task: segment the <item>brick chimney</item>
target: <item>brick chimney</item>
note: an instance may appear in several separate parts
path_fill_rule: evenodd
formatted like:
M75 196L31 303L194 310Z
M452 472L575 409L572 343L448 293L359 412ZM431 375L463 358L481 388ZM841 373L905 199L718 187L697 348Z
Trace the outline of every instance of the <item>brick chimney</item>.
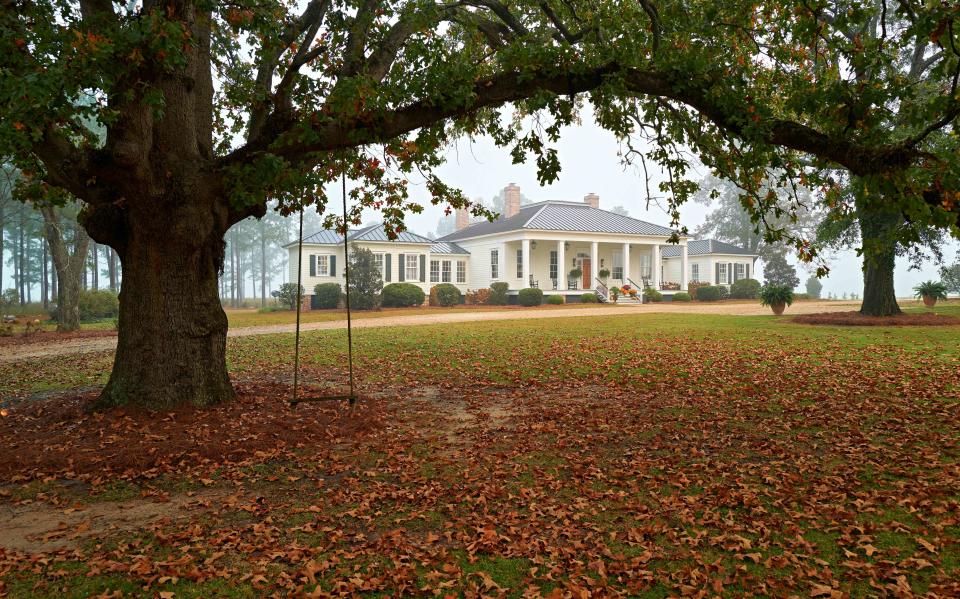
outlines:
M599 201L600 199L598 195L592 192L584 196L584 202L589 205L593 208L599 208Z
M459 208L455 210L455 230L459 231L469 225L469 213L467 209L463 208Z
M520 210L521 196L520 191L520 187L513 182L504 188L505 196L503 218L509 218L518 214Z

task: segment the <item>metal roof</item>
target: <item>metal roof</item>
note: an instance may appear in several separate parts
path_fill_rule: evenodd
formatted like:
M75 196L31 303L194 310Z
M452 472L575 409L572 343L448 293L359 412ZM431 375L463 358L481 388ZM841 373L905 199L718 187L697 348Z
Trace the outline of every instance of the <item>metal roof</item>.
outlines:
M757 255L745 249L731 244L712 239L705 240L692 240L688 241L688 255L729 254L751 256ZM669 245L661 248L661 256L665 258L678 257L682 254L680 245Z
M671 236L676 232L672 229L623 215L592 207L584 203L570 202L547 201L522 206L518 214L512 217L491 222L487 221L476 223L441 238L440 241L456 241L479 236L524 229L561 231L590 232L658 236Z
M380 222L348 232L348 242L360 241L375 242L387 242L425 244L433 244L432 240L426 237L408 231L400 232L395 240L389 240ZM343 236L334 231L325 229L304 237L303 244L326 245L343 244ZM296 244L295 239L284 247L289 247Z
M430 249L431 254L450 254L469 255L469 252L455 243L451 242L434 242Z

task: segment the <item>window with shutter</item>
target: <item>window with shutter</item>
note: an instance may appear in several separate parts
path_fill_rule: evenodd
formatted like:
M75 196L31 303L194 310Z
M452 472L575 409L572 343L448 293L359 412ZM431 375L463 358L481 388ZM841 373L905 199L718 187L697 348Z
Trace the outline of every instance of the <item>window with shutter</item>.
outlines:
M499 251L495 249L490 251L491 279L497 279L499 275Z

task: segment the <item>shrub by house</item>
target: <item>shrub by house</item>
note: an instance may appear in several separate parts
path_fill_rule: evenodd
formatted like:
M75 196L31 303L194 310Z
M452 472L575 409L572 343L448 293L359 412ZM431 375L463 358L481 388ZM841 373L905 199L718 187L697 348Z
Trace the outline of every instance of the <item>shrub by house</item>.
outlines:
M391 283L384 287L382 293L382 305L385 307L409 307L422 305L425 300L425 294L418 286L411 283Z
M442 283L432 287L430 291L429 302L430 306L439 306L446 307L459 305L461 301L461 294L459 290L455 285L448 283Z
M340 303L342 295L342 291L341 286L337 283L323 283L315 286L314 290L313 307L320 309L333 309L338 307Z
M518 303L522 306L529 307L542 305L543 301L543 292L538 288L526 288L520 290L518 294Z

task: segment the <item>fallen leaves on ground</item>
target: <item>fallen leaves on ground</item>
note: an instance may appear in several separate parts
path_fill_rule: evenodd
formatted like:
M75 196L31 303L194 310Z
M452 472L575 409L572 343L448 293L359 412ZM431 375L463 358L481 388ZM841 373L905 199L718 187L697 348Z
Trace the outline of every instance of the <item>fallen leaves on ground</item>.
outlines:
M475 340L416 356L389 351L365 359L405 373L406 380L387 382L384 369L367 370L368 403L350 416L342 406L282 406L285 388L263 384L244 387L238 404L190 414L82 414L80 404L40 403L3 421L3 476L29 478L4 487L9 503L44 501L62 507L96 500L102 489L122 479L153 500L202 488L226 491L203 512L152 523L135 534L103 534L69 549L32 553L0 550L0 578L8 591L53 595L82 584L97 593L119 589L132 594L351 596L361 594L488 597L700 596L849 597L960 596L960 397L956 360L920 355L880 343L854 352L848 346L797 348L769 336L747 347L728 339L657 336L621 345L618 338L541 341L540 355L525 350L525 339L499 353ZM60 479L85 480L92 490L72 492ZM614 344L616 351L590 352L599 343ZM11 442L18 417L26 434ZM310 376L339 378L341 372L317 371ZM12 451L30 459L18 470Z

